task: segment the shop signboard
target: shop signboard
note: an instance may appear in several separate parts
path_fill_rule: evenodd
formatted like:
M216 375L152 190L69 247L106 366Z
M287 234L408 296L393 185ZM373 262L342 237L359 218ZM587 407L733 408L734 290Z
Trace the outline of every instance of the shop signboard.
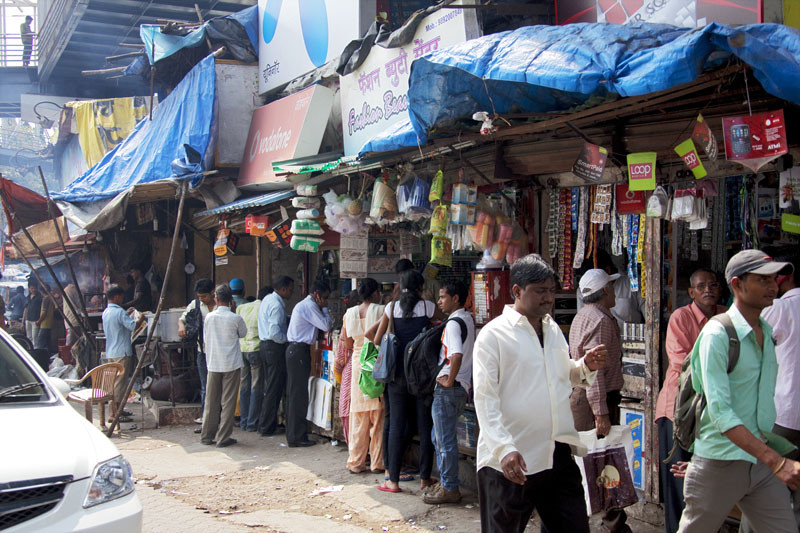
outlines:
M479 32L474 9L447 8L438 10L421 20L411 41L406 46L391 48L373 46L363 63L351 73L340 78L342 118L345 156L357 155L362 147L373 137L408 118L408 105L407 98L411 65L414 60L428 55L435 51L457 44L478 36Z
M376 3L362 0L258 0L259 78L259 93L265 93L319 67L340 55L348 44L364 35L376 16Z
M608 152L605 148L585 141L582 152L574 163L572 171L574 175L591 183L599 183L602 178L607 159Z
M725 143L726 159L737 162L756 172L765 164L788 152L783 109L757 114L723 118L723 134Z
M762 22L762 0L583 0L554 0L557 24L561 25L579 22L604 22L621 24L642 22L671 24L680 27L700 27L715 22L731 25L758 23Z
M237 186L242 188L253 189L264 189L275 188L275 183L284 180L273 173L272 162L313 155L317 154L330 113L333 100L333 91L321 85L314 85L308 88L256 109L253 113L242 159Z

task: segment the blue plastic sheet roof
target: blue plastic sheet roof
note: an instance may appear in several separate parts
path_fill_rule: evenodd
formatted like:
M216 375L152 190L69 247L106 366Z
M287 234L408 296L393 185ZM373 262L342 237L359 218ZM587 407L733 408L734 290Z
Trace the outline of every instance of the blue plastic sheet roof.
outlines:
M196 183L200 180L199 172L206 168L213 154L214 139L213 130L216 89L215 78L214 57L210 55L194 67L166 98L153 110L153 120L142 120L128 137L106 154L100 162L70 184L62 191L53 195L54 199L70 202L88 202L110 199L136 185L165 179L192 180ZM179 161L191 158L190 152L198 153L203 162L198 164L194 161Z
M185 36L165 34L161 33L161 26L156 24L141 24L140 29L140 37L144 44L144 48L150 63L153 64L185 48L196 46L205 40L208 22ZM258 54L258 6L255 5L222 18L232 19L239 23L243 26L254 49Z
M231 203L214 208L195 213L195 217L225 213L248 208L265 206L295 196L296 190L285 190L283 191L276 191L257 196L240 199Z
M684 29L666 25L645 23L626 25L581 23L562 26L533 26L490 35L437 51L412 63L408 101L410 119L377 136L363 146L360 153L393 151L426 142L429 130L482 111L512 113L565 111L586 102L591 95L614 93L627 97L660 91L695 80L703 71L716 65L733 55L749 65L765 90L778 97L800 105L800 34L799 30L776 24L761 24L733 27L713 23L700 29Z

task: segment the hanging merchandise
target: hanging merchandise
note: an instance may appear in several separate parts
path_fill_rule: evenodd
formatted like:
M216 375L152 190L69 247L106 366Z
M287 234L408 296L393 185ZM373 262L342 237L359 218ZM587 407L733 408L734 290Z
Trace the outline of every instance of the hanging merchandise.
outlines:
M671 217L673 221L686 221L692 218L694 215L695 202L694 201L697 195L697 190L693 187L675 190L674 198L672 206L672 212Z
M314 208L318 209L321 204L319 198L299 196L292 198L292 207L299 209L310 209Z
M483 250L490 248L494 241L494 231L495 219L490 213L480 210L476 216L476 222L474 226L471 226L472 230L471 236L474 244L480 249Z
M607 150L600 146L585 141L583 149L573 165L572 173L579 178L591 183L599 183L602 179L607 159Z
M647 202L646 215L653 218L665 218L668 200L667 194L662 186L658 186L650 197Z
M765 164L788 152L784 116L783 110L766 112L736 117L722 117L723 133L727 160L738 162L756 173Z
M559 243L558 257L559 275L564 290L573 290L573 284L572 249L571 212L570 206L572 197L570 189L562 189L560 192L559 208L561 236Z
M706 177L707 173L700 159L694 144L691 138L684 141L674 148L674 151L683 159L685 163L692 172L697 180Z
M628 185L624 184L620 184L616 186L616 211L621 214L644 214L646 210L646 205L645 192L630 190Z
M322 235L324 231L317 220L308 220L296 219L292 221L291 230L292 234L297 235Z
M318 196L318 185L298 185L296 188L296 192L298 196Z
M480 133L482 135L489 135L494 133L497 131L497 127L493 125L493 121L489 113L484 111L480 111L473 114L472 118L476 121L481 122Z
M800 170L795 171L791 168L780 173L779 182L779 208L784 209L791 207L793 201L800 200Z
M571 191L571 199L570 212L571 218L572 232L577 232L578 228L579 212L578 210L580 205L580 187L573 187Z
M227 254L234 254L239 241L238 235L232 233L230 229L223 227L218 231L214 247L214 254L217 256L223 256Z
M394 218L394 214L398 211L397 200L395 192L392 188L387 185L389 176L388 172L384 172L381 176L376 179L373 189L371 206L369 216L375 221L384 218L390 220Z
M452 191L452 202L450 210L450 224L473 226L476 222L477 210L476 206L477 200L477 187L467 182L467 179L463 168L459 170L457 183L453 184Z
M548 189L544 192L548 197L549 201L548 206L548 218L545 231L548 239L548 248L549 258L552 263L556 257L558 245L557 231L558 217L558 210L559 200L558 193L553 189Z
M442 199L444 187L444 180L443 173L440 168L435 174L431 185L428 197L429 202L439 201Z
M705 251L711 251L712 247L713 227L707 227L701 231L700 240L700 248ZM707 211L709 220L714 220L714 211L719 208L719 201L717 201L713 198L709 198L706 200L707 204Z
M499 229L497 239L493 245L491 250L492 256L495 260L502 261L506 256L512 238L513 228L509 222L504 222L499 225Z
M612 198L612 185L608 184L606 185L598 185L596 191L591 218L591 222L594 224L606 224L610 223L610 217Z
M627 215L628 237L628 246L627 244L628 260L627 271L629 279L631 292L639 292L639 283L637 263L637 257L639 233L639 215Z
M719 191L719 195L715 202L715 207L713 211L712 226L711 265L711 269L716 272L724 271L727 260L725 241L725 224L726 214L724 209L727 197L726 190L726 180L720 180Z
M701 147L710 161L716 160L718 154L717 141L710 127L701 114L699 114L697 118L693 129L692 138L695 145Z
M431 246L431 258L429 262L449 267L452 267L452 243L449 238L442 236L435 235L432 239Z
M267 238L276 248L282 248L290 245L292 236L290 228L290 222L287 217L272 226L266 233Z
M612 229L612 255L617 256L623 255L624 244L623 246L624 237L623 222L626 217L615 212L612 217L611 227Z
M290 246L292 250L301 251L314 253L318 252L321 245L324 241L324 239L320 238L302 235L295 235L291 237Z
M245 218L245 233L255 236L264 236L268 230L269 218L268 216L247 215Z
M633 153L627 155L628 176L628 183L630 191L639 191L652 190L656 187L655 174L657 152L643 152L641 153Z
M349 208L354 203L361 203L363 200L354 200L347 195L338 195L332 190L330 190L322 196L326 203L324 211L325 215L325 222L332 230L344 235L348 235L360 232L365 226L366 214L358 210L360 214L356 215L352 215Z
M429 233L441 236L447 232L448 222L448 209L446 205L439 204L435 207L430 221L430 226Z
M727 214L725 218L725 234L724 238L726 242L740 240L741 238L741 209L740 200L741 202L740 192L741 184L743 180L743 176L733 176L725 179L725 191L726 205L725 210Z
M432 207L428 199L430 191L430 185L426 182L418 177L414 173L413 178L404 181L397 189L397 198L398 212L404 214L406 218L416 221L421 218L431 216L432 212Z
M708 224L708 214L706 201L702 192L702 190L699 190L696 199L695 197L694 204L693 216L689 221L689 230L701 230L706 228Z
M589 202L589 197L588 190L579 191L579 195L577 233L574 257L573 260L573 268L578 269L582 266L586 245L586 233L588 216Z
M297 211L295 215L297 219L315 219L319 218L320 214L319 209L313 208L311 209L304 209Z

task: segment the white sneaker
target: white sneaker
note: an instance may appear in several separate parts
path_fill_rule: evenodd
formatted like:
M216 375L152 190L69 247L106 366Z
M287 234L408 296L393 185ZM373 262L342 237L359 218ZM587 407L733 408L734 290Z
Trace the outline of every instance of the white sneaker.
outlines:
M202 417L198 417L200 418L197 418L193 421L197 424L202 424L203 420Z

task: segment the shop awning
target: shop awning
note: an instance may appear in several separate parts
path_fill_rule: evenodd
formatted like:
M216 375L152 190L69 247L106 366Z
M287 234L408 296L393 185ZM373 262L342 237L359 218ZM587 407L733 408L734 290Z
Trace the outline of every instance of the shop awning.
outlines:
M626 97L650 94L694 81L704 72L734 57L749 65L765 90L775 96L800 105L800 94L796 90L800 82L800 31L779 24L759 24L731 27L714 23L699 29L686 29L660 24L582 24L560 26L532 26L490 35L437 51L413 62L410 77L408 104L410 119L375 137L362 147L360 154L398 150L426 142L431 129L446 127L479 111L502 114L524 114L574 111L579 106L592 106L616 95Z
M266 206L282 200L290 198L296 195L295 190L285 190L283 191L276 191L253 197L238 200L234 202L211 209L202 211L194 214L194 217L198 217L221 214L250 208Z

